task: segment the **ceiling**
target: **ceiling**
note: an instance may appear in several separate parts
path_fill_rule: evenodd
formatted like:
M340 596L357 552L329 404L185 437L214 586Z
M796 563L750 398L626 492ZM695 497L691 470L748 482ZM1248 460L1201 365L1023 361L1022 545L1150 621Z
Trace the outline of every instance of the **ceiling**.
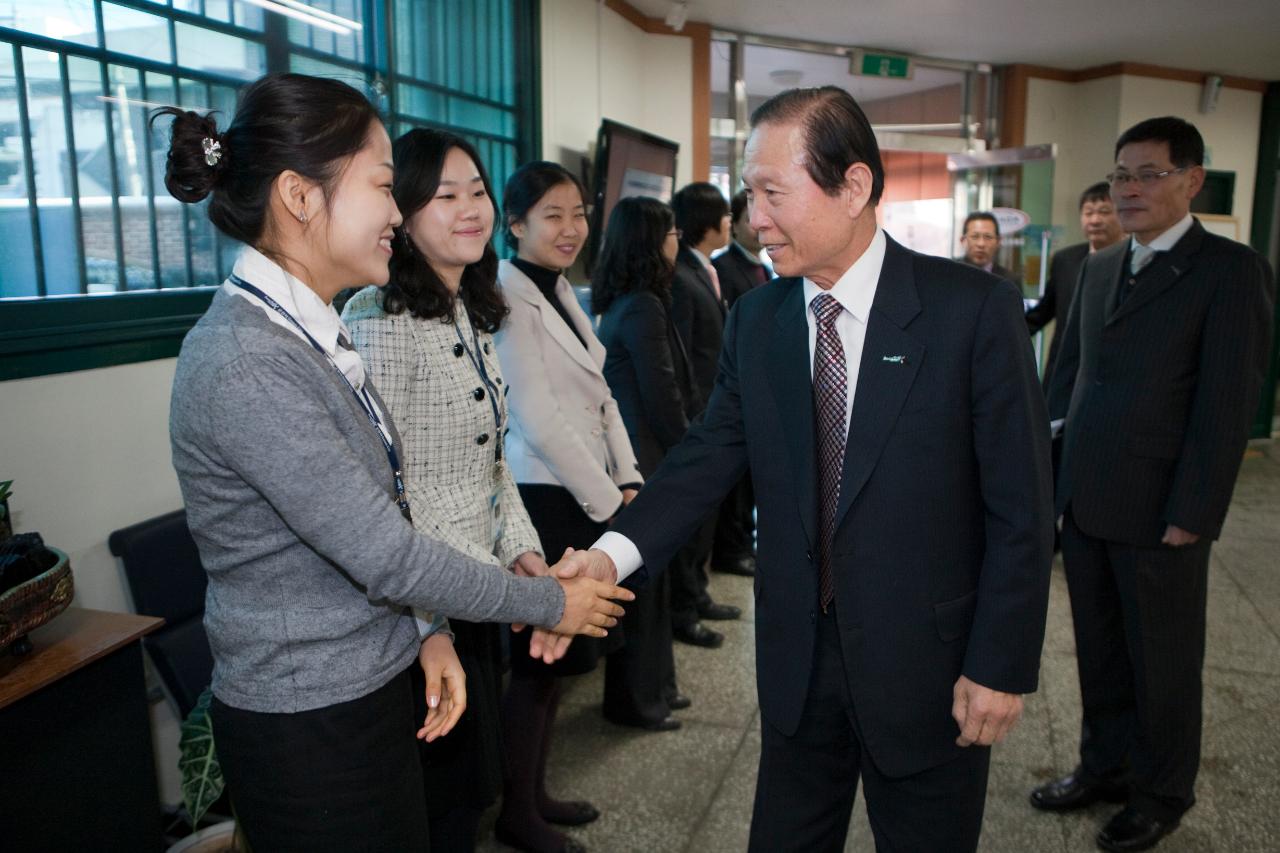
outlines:
M1058 3L1032 3L1022 0L776 0L690 0L688 20L707 22L719 29L863 47L874 47L922 56L998 64L1025 63L1075 70L1118 62L1142 63L1267 80L1280 80L1280 3L1275 0L1126 0L1076 0ZM646 15L663 20L671 6L670 0L628 0Z
M919 66L915 67L910 81L850 75L848 57L780 49L749 44L745 50L744 62L745 82L748 96L762 100L794 86L838 85L846 89L860 102L959 84L963 78L962 72ZM712 93L727 92L729 85L729 45L719 42L712 45ZM796 80L772 78L770 72L785 69L799 76Z

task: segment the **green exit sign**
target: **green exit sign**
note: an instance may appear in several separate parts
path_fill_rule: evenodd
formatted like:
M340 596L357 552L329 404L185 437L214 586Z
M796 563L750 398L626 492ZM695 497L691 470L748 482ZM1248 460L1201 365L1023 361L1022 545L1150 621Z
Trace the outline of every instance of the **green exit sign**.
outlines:
M865 51L856 51L851 60L851 73L857 75L901 79L911 79L913 70L911 59L905 56Z

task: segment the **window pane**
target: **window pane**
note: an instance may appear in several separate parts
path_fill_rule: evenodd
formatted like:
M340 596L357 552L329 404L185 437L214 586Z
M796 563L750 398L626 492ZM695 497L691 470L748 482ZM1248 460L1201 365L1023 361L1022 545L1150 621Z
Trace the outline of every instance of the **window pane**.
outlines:
M448 122L459 127L476 130L500 136L511 137L515 136L515 119L514 114L506 110L470 101L460 97L449 97Z
M103 2L102 10L107 50L161 62L172 62L170 45L168 23L165 19L152 14Z
M150 139L150 169L154 195L156 243L160 264L160 286L164 288L187 287L185 228L181 209L183 205L170 195L164 185L164 180L169 134L168 121L161 120L152 125L148 122L147 132ZM149 72L145 76L147 100L155 105L172 104L176 101L173 77Z
M101 66L98 62L77 57L68 57L68 79L72 101L72 125L75 144L75 163L80 197L81 217L88 293L115 291L118 277L115 213L112 203L111 154L106 133L107 103L102 93Z
M125 258L125 290L150 289L156 286L150 211L150 177L147 151L149 136L146 124L147 107L142 96L140 73L135 69L111 65L108 74L112 107L111 111L116 159L120 210Z
M26 2L8 3L5 25L18 30L83 45L97 47L99 43L92 0L43 0L39 2Z
M187 68L211 72L226 76L251 81L266 72L265 47L260 43L178 22L175 26L178 51L178 64Z
M4 43L0 48L0 298L38 295L36 271L23 162L23 140L18 107L18 93L12 46Z
M34 163L46 291L47 295L79 293L79 259L69 187L68 152L61 74L55 53L24 47L22 55L30 122L31 146Z

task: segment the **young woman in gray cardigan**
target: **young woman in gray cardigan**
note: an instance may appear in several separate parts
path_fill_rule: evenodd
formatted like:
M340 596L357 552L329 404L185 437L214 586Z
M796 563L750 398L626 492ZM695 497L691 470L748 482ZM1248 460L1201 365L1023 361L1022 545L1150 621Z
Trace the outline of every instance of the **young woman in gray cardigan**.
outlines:
M219 757L235 810L254 850L428 850L429 842L414 736L437 738L455 724L466 699L447 631L423 636L410 608L482 621L515 621L599 637L613 624L630 592L610 585L516 576L415 531L409 520L399 464L400 438L330 302L340 290L364 282L386 283L392 231L402 220L391 195L391 147L374 109L356 90L336 81L288 74L267 76L246 88L231 126L220 133L212 117L170 108L158 113L174 117L165 186L182 202L210 199L208 214L218 229L247 247L209 309L183 343L170 404L173 456L191 527L209 578L205 623L215 660L212 717ZM414 716L414 690L429 692L426 720Z

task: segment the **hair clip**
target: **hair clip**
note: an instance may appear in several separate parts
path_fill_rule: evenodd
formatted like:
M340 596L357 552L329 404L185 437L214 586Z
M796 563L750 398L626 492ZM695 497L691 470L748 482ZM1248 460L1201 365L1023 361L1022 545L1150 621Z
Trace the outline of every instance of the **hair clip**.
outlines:
M206 137L202 139L202 148L206 164L211 167L216 166L219 162L222 156L222 152L220 142L212 138Z

